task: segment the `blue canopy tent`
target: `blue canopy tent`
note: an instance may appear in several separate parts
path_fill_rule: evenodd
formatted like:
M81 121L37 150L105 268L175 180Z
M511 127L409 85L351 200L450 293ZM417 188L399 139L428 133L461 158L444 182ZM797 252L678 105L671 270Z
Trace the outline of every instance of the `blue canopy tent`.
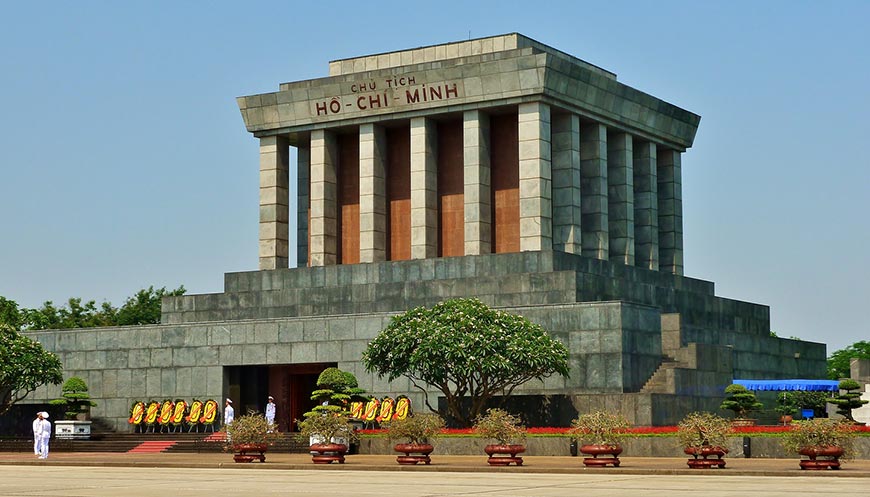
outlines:
M760 391L829 391L834 392L838 391L839 382L835 380L814 380L800 379L778 380L745 380L735 379L732 383L741 385L749 390Z
M839 387L839 382L835 380L811 380L801 379L779 380L743 380L735 379L732 383L743 385L747 390L762 391L816 391L837 392ZM801 414L803 418L810 419L814 417L814 409L801 409Z

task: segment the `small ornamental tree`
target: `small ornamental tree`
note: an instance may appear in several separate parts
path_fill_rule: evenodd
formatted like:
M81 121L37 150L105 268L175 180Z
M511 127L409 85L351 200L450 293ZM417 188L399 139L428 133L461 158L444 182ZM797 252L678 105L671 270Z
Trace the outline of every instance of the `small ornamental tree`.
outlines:
M563 344L549 336L542 327L521 316L491 309L478 299L461 298L444 301L431 308L419 307L393 318L389 326L380 332L363 353L363 361L367 370L391 381L403 376L423 392L425 405L433 412L439 412L430 403L426 386L437 388L446 399L447 413L460 426L467 427L482 414L489 400L499 394L504 402L517 386L534 379L542 380L554 374L568 376L567 350ZM470 409L462 407L464 398L470 401Z
M14 330L11 326L0 324L0 415L6 413L11 406L25 398L30 393L40 386L50 384L56 385L62 382L62 367L60 361L56 355L44 349L40 343L29 338Z
M324 370L319 376L317 382L318 389L312 392L311 398L319 404L303 416L307 416L328 413L347 416L349 412L349 402L357 400L365 400L362 394L366 391L358 387L358 381L353 373L343 371L335 367L331 367Z
M851 422L855 422L851 410L859 408L866 404L870 401L861 399L861 391L860 393L861 384L854 380L848 379L840 380L838 387L840 392L833 398L828 399L827 402L837 406L837 413L841 415Z
M50 401L50 405L62 406L65 410L65 418L69 420L75 419L81 414L85 414L89 413L91 407L95 407L97 404L91 401L88 393L88 388L84 380L78 377L71 377L63 383L61 398Z
M720 409L732 410L735 414L735 418L740 419L744 419L752 412L757 411L763 408L763 404L757 401L755 394L746 389L743 385L733 384L725 388L725 393L728 394L726 398L720 405Z

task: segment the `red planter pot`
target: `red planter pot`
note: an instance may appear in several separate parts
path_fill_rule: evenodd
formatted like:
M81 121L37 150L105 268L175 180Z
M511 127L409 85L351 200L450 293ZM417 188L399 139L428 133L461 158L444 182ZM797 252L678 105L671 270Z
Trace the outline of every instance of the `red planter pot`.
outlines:
M684 448L685 453L693 457L686 462L690 468L697 469L724 468L726 463L723 458L728 451L726 448L715 446L706 446L701 448L689 447Z
M825 447L807 447L800 449L799 454L809 457L800 461L801 469L817 470L830 469L836 470L840 469L840 463L839 458L843 455L844 451L842 447L834 446L829 446Z
M429 454L433 453L434 447L430 444L416 444L406 443L404 444L396 444L394 447L394 451L405 454L404 456L397 456L397 462L401 465L415 465L419 463L423 463L429 465L431 461Z
M756 426L758 420L749 418L738 418L731 420L731 426L734 428L749 427Z
M579 450L584 454L591 455L592 457L583 458L583 465L595 467L605 467L610 464L617 468L620 464L618 456L624 449L619 445L608 445L591 444L580 446Z
M331 443L323 443L319 444L314 444L310 446L310 452L315 453L312 457L312 461L316 464L329 464L333 462L337 462L341 464L345 462L344 454L346 454L348 449L347 445Z
M485 446L484 450L488 457L488 464L495 466L507 466L513 463L518 466L522 466L523 460L518 454L526 451L525 446L514 444L493 444Z
M265 462L265 457L264 453L267 449L267 444L238 444L233 445L233 449L236 453L234 456L234 461L238 463L248 463L253 462L254 459L258 459L261 462Z

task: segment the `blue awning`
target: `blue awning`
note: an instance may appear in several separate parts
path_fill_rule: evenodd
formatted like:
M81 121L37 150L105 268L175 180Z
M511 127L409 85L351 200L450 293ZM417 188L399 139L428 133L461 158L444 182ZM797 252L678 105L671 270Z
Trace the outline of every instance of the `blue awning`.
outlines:
M800 379L778 380L743 380L735 379L732 383L742 385L749 390L762 391L834 391L838 391L839 382L835 380L812 380Z

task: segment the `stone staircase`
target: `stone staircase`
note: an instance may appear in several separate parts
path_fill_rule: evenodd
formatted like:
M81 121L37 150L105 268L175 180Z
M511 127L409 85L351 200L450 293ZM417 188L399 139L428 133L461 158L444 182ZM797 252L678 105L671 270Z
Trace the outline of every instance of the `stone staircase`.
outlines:
M674 370L680 368L687 368L688 364L666 355L662 357L662 362L641 389L640 393L674 393Z

